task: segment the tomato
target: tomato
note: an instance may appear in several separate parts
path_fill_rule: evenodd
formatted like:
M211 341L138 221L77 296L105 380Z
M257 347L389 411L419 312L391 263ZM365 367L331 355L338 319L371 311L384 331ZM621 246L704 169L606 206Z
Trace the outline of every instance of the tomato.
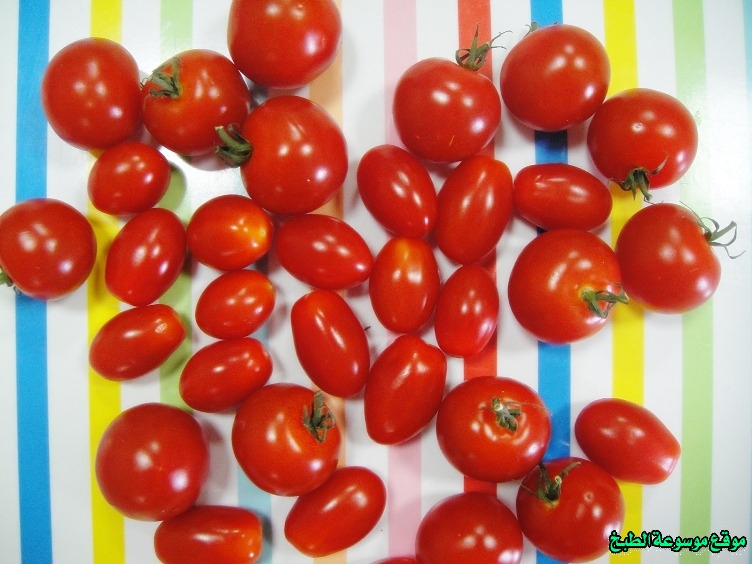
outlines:
M155 521L171 518L189 509L197 500L208 474L209 466L209 450L200 425L192 416L179 408L162 403L143 403L125 410L114 419L105 430L98 445L95 462L95 472L98 485L106 501L127 517L138 520Z
M611 475L593 462L575 457L564 457L544 462L545 474L540 466L529 473L522 482L516 498L516 512L522 531L538 550L557 560L568 562L583 562L592 560L608 552L610 533L615 530L620 531L624 520L625 508L623 496L617 483Z
M609 218L613 204L612 195L602 181L584 169L564 163L542 163L527 166L518 171L514 179L513 200L516 214L541 229L573 228L587 230L594 230L602 226Z
M435 229L436 245L451 260L461 264L479 262L490 254L500 239L513 214L513 178L506 164L486 155L476 155L461 162L448 176L438 193L438 214Z
M511 378L492 376L479 376L462 381L448 392L442 402L437 415L436 432L440 449L449 462L465 476L487 482L504 482L522 478L540 462L548 446L551 430L550 415L540 396L526 384Z
M315 288L331 290L343 290L348 289L367 280L372 268L373 257L367 244L361 235L345 221L332 216L320 214L305 214L287 219L279 226L274 244L274 249L281 266L296 278Z
M509 277L508 288L508 299L512 312L519 323L540 341L559 344L572 342L595 334L607 323L613 312L613 306L618 302L624 303L628 301L621 286L621 272L615 253L607 243L589 231L573 229L556 229L539 235L526 245L516 259Z
M660 188L673 184L685 174L694 160L698 146L698 130L692 114L681 102L669 94L646 88L632 88L618 93L608 98L596 112L589 125L587 133L587 148L593 163L604 176L617 183L624 189L634 192L639 190L649 199L649 188Z
M290 317L294 347L301 365L314 384L328 394L339 397L350 397L359 393L365 384L370 366L370 351L365 329L345 299L335 292L328 290L314 290L300 298L291 306Z
M203 412L221 412L235 408L253 391L266 384L272 374L272 359L262 343L254 338L240 338L213 342L193 353L183 368L179 382L179 394L189 407Z
M215 564L235 564L240 562L250 564L257 562L262 553L263 541L263 528L261 519L253 512L242 507L215 505L197 505L181 514L164 520L156 529L154 535L154 546L156 555L163 564L185 564L189 562L211 562Z
M185 156L196 156L213 152L221 142L215 128L242 124L250 111L251 99L249 90L242 76L231 60L219 53L206 49L190 49L177 54L154 70L141 87L143 102L143 119L145 127L156 141L168 149Z
M109 291L120 300L131 305L138 306L148 305L162 296L177 279L181 272L186 259L186 233L182 222L174 212L161 208L150 208L129 220L115 237L107 253L105 268L105 282Z
M661 420L652 412L642 405L619 398L605 398L589 402L576 417L574 429L576 439L586 456L607 471L617 479L644 484L655 484L665 481L673 471L681 454L681 447L679 442Z
M276 288L265 274L255 270L241 269L222 273L210 282L200 294L195 307L194 315L197 326L206 334L217 339L229 339L246 337L261 327L271 316L276 300Z
M326 482L314 490L298 497L288 512L284 525L284 533L287 540L300 552L310 557L323 557L351 547L367 536L375 527L382 515L386 504L386 488L380 477L368 468L357 466L345 466L336 470Z
M394 237L387 241L376 255L369 280L369 295L374 313L384 327L398 333L408 333L417 331L427 323L433 313L438 296L441 282L437 261L429 244L421 239Z
M140 76L138 66L132 54L121 45L108 39L91 37L74 41L62 49L51 58L43 74L41 88L41 101L45 116L55 133L66 142L85 150L102 150L134 137L141 126Z
M243 74L256 84L266 87L293 89L308 84L330 66L338 52L342 33L342 23L337 4L331 0L307 0L303 1L279 0L233 0L230 7L227 35L227 43L231 57Z
M41 300L51 300L63 297L77 289L86 281L94 266L96 259L97 244L92 227L87 218L73 206L54 198L33 198L14 204L0 215L0 282L15 286L18 291L30 297Z
M499 83L501 96L510 114L528 127L543 131L556 131L568 129L583 122L594 114L606 96L611 76L610 62L606 50L596 37L586 30L576 26L560 23L535 29L526 35L509 50L502 64Z
M371 148L361 156L357 169L357 189L364 206L379 223L393 234L400 236L422 238L429 234L433 229L437 214L437 196L433 181L425 166L413 155L401 147L385 144Z
M367 433L371 439L380 444L397 444L406 442L416 436L431 422L437 411L445 392L447 373L447 361L441 350L415 335L408 334L399 336L381 351L373 363L365 384L363 406Z
M298 496L313 490L325 482L337 468L341 438L340 430L333 415L324 402L322 393L294 383L277 382L265 385L251 393L239 407L234 419L231 436L233 452L242 470L255 485L266 492L282 496Z
M273 221L267 212L256 203L245 196L237 194L223 194L211 198L199 206L192 215L186 228L187 244L193 258L203 264L222 271L236 270L246 268L264 256L271 247L274 229Z
M89 360L91 367L99 374L107 379L116 381L129 380L143 375L159 367L179 347L186 335L186 330L177 312L168 305L156 303L150 305L132 308L121 311L105 323L96 333L90 345Z
M437 564L449 562L456 564L477 564L483 562L510 564L521 562L523 537L514 514L503 502L493 495L482 492L464 492L446 497L430 508L421 521L416 536L415 542L417 562L421 564Z

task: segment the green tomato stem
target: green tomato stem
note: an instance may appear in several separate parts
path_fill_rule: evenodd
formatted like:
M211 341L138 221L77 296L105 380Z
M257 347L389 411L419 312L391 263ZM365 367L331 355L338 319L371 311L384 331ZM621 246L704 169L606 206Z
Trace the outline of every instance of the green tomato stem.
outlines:
M170 72L165 72L160 69L155 70L147 80L147 82L153 83L155 87L150 88L149 94L153 97L168 97L172 99L178 98L181 94L181 86L179 76L179 58L173 57L170 62Z
M629 304L629 298L619 285L619 294L604 290L598 290L586 289L581 292L581 298L586 302L591 313L602 319L606 319L616 303ZM602 304L606 304L604 308Z
M491 402L492 410L494 411L498 425L513 432L517 430L518 426L518 418L522 412L518 404L511 402L503 402L499 397L494 397Z
M234 167L240 166L250 159L253 152L253 148L250 142L241 135L235 126L231 125L226 128L222 126L217 127L216 131L221 141L215 150L217 155L227 164Z
M472 71L478 71L484 64L489 51L496 46L492 45L495 40L503 34L503 32L498 34L489 41L480 45L478 43L479 26L476 26L476 30L470 48L458 49L455 53L455 59L457 64Z
M317 442L321 443L325 442L326 435L329 429L335 427L335 422L333 414L329 411L324 402L323 394L320 390L315 392L310 409L306 405L304 408L302 423L311 433Z

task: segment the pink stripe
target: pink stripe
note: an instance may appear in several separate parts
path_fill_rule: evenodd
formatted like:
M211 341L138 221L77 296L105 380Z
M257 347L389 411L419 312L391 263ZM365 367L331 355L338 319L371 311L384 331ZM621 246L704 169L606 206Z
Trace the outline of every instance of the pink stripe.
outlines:
M417 12L414 0L384 0L384 60L386 143L401 145L392 120L392 101L396 84L404 71L417 60Z

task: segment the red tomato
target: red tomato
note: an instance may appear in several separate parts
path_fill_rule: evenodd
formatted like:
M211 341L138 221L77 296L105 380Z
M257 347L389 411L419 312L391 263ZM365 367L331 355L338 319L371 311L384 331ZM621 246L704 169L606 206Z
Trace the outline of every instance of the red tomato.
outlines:
M194 315L197 326L206 334L217 339L229 339L246 337L261 327L271 316L276 300L276 289L267 276L259 271L242 269L222 273L209 283L200 295L196 303Z
M316 288L331 290L344 290L366 281L370 275L373 259L370 249L361 235L346 222L335 217L321 214L304 214L287 219L279 226L274 244L276 255L282 267L296 278Z
M309 83L329 67L338 52L342 31L341 17L336 3L331 0L307 0L303 1L279 0L233 0L230 9L227 34L227 41L230 55L243 74L256 84L274 88L298 88Z
M78 288L86 281L94 266L96 259L97 244L91 224L83 214L67 203L51 198L36 198L19 202L0 214L0 282L15 286L18 291L30 297L41 300L52 300L65 296Z
M133 379L159 367L179 347L186 335L186 330L177 312L168 305L157 303L123 310L108 321L98 330L90 345L89 360L91 367L102 376L110 380L120 381Z
M253 512L242 507L215 505L197 505L183 513L165 520L157 527L153 537L156 556L163 564L185 564L189 562L210 562L214 564L236 564L240 562L250 564L257 562L262 553L263 541L263 527L261 519Z
M627 303L627 299L621 287L621 272L614 252L607 243L589 231L573 229L558 229L543 233L532 240L517 257L509 277L508 290L509 305L516 319L524 328L541 341L560 344L572 342L593 335L609 321L615 302Z
M193 257L201 263L222 271L236 270L245 268L263 257L271 247L274 228L272 220L268 213L248 197L237 194L223 194L212 198L203 203L195 210L188 223L186 230L188 247Z
M545 163L529 165L523 168L515 175L513 195L515 213L543 230L562 228L573 228L587 230L593 230L603 225L609 218L613 204L612 195L602 181L584 169L564 163Z
M370 366L370 351L365 329L344 298L335 292L328 290L315 290L299 298L293 305L290 311L290 318L294 345L297 356L304 370L314 384L326 393L338 397L350 397L359 393L365 384Z
M298 496L313 490L325 482L337 468L341 438L340 430L333 415L324 402L322 393L296 384L279 382L266 385L251 393L239 407L234 419L231 437L233 451L240 466L251 481L262 490L279 496Z
M500 88L501 96L509 112L526 126L543 131L555 131L564 130L583 122L594 114L606 96L611 76L610 64L606 50L596 37L584 29L569 24L556 24L532 30L509 50L502 65L500 75Z
M398 333L409 333L417 331L427 323L434 310L441 283L437 261L429 244L421 239L395 237L388 240L375 257L369 282L369 294L374 313L385 328Z
M48 122L57 135L70 144L86 150L102 150L113 146L134 136L141 125L140 76L138 66L133 56L120 44L104 38L85 38L73 42L62 49L49 61L42 78L41 91L42 106Z
M431 176L421 162L409 152L399 147L386 144L371 148L362 155L357 168L357 188L364 206L383 227L398 236L421 238L429 234L433 229L437 214L437 195Z
M252 338L240 338L214 342L198 350L189 358L182 371L179 382L179 394L189 407L203 412L221 412L235 408L253 391L266 384L272 374L272 359L262 343Z
M363 401L366 430L371 439L380 444L397 444L405 442L416 436L428 425L435 415L443 398L446 384L447 368L446 358L439 349L415 335L400 335L379 354L373 363L365 385Z
M438 194L438 214L435 230L436 243L440 250L451 260L461 264L479 262L490 254L500 239L513 214L513 179L507 166L502 162L486 155L477 155L462 161L447 177Z
M493 495L481 492L464 492L444 498L429 509L423 518L418 529L415 542L417 562L421 564L443 564L449 562L456 564L478 564L482 562L510 564L521 562L523 537L514 514L503 502Z
M616 479L645 484L655 484L665 481L673 471L681 454L681 445L671 432L655 414L640 404L617 398L604 398L590 402L584 407L575 420L574 432L578 443L587 457L607 471Z
M563 457L544 463L545 475L540 467L533 470L522 482L516 498L516 508L518 520L523 533L540 551L554 559L569 562L584 562L592 560L608 552L610 533L615 530L620 532L624 519L625 509L624 500L618 484L610 474L591 461L575 457Z
M514 379L494 376L478 376L461 382L447 393L438 410L436 431L440 449L449 462L464 475L479 480L489 482L504 482L522 478L540 462L548 446L551 430L550 416L547 409L539 395L527 385Z
M109 291L120 300L134 306L148 305L162 296L177 279L182 270L186 255L186 238L185 229L180 219L172 211L161 208L150 208L129 220L115 237L107 253L105 268L105 282Z
M375 527L382 515L386 504L386 488L380 477L368 468L356 466L346 466L336 470L326 482L314 490L299 497L291 507L284 524L284 533L287 540L300 552L310 557L323 557L351 547L367 536Z
M128 409L117 416L104 431L97 449L95 467L97 482L104 498L122 514L132 519L151 521L165 520L192 508L200 493L209 471L209 451L200 425L191 415L176 407L158 403L144 403Z

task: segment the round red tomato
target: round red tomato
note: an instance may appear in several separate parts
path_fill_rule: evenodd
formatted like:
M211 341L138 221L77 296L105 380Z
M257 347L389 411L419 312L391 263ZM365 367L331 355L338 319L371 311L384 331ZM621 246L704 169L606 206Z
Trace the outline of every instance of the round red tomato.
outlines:
M157 403L144 403L128 409L117 416L104 431L97 449L95 464L96 479L104 498L122 514L132 519L151 521L168 519L186 511L195 504L208 474L209 466L209 451L200 425L191 415L174 406Z
M2 213L0 219L0 282L15 286L18 291L30 297L41 300L52 300L65 296L78 288L86 281L94 266L96 259L97 244L92 226L86 217L74 207L60 200L49 198L34 198L17 203Z
M301 495L290 508L284 524L284 533L287 540L300 552L310 557L323 557L351 547L367 536L375 527L382 515L386 504L386 488L380 477L368 468L356 466L345 466L336 470L326 482L311 492Z
M436 414L445 392L447 371L447 361L441 350L415 335L400 335L377 356L368 375L364 389L363 406L367 433L371 439L380 444L397 444L405 442L419 434L430 422Z
M573 25L555 24L535 29L525 36L509 50L502 64L500 75L500 88L501 96L509 112L526 126L543 131L555 131L564 130L581 123L593 115L606 97L611 75L610 63L606 50L596 37L586 30Z
M479 376L462 381L447 393L438 410L436 431L440 449L449 462L464 475L478 480L490 482L504 482L522 478L540 462L548 446L551 432L550 415L540 396L530 387L515 379L493 376Z
M214 564L234 564L241 563L252 564L258 561L262 553L263 543L263 525L261 519L253 512L242 507L215 505L197 505L179 515L167 519L160 523L154 534L154 547L157 558L164 564L184 564L188 562L210 562Z

